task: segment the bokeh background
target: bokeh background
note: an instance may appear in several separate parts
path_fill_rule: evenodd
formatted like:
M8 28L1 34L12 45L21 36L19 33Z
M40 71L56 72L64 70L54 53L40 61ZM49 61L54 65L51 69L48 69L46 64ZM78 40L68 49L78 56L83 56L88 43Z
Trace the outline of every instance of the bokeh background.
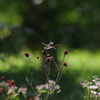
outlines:
M69 50L69 54L67 55L65 60L68 64L68 66L65 71L64 69L64 74L59 84L61 85L62 91L58 96L57 100L83 100L84 92L80 84L82 82L85 80L91 80L93 75L98 75L99 78L100 76L100 71L99 73L100 67L100 13L100 1L96 0L41 0L0 0L0 76L4 75L9 79L15 79L18 85L20 86L24 86L28 87L27 82L26 84L25 78L33 70L34 74L34 86L43 82L44 82L45 78L41 81L42 74L39 70L32 65L24 56L24 52L29 52L33 61L38 56L40 56L38 63L41 67L43 67L42 56L41 58L41 53L43 46L40 42L49 43L49 41L54 41L55 44L61 44L61 46L57 48L56 52L56 54L54 50L52 50L53 55L57 58L60 63L61 60L63 55L63 51L67 49ZM32 95L29 96L32 97Z

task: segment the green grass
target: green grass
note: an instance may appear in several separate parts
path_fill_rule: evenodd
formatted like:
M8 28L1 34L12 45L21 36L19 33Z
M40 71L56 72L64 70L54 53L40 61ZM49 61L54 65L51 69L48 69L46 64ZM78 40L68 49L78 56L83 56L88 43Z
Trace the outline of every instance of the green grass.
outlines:
M17 72L19 69L31 66L35 68L33 69L39 69L33 65L27 58L27 57L24 56L25 51L23 51L21 51L20 54L16 55L8 55L0 54L0 59L1 57L0 62L0 72L5 72L9 70L9 69L15 71L13 72ZM27 51L30 55L30 57L34 62L36 59L36 57L40 55L40 53L35 51L34 53L28 50L26 50L26 53ZM42 60L41 56L38 60L37 58L37 62L36 62L38 66L42 66L40 65ZM17 70L13 70L16 68L17 68Z
M81 69L83 65L84 67L84 69L89 69L94 70L96 68L100 68L100 51L93 52L86 50L80 50L76 49L70 52L70 50L68 54L66 57L65 61L67 61L70 69L71 67L73 69L74 68ZM63 56L63 52L62 54L63 50L58 50L61 51L57 53L59 53L58 56L60 62Z

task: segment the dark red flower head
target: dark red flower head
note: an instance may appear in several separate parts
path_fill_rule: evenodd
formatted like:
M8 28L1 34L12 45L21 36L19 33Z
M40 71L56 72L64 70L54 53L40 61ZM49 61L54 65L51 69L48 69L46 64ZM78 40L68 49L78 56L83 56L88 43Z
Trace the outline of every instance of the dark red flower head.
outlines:
M4 90L4 88L0 88L0 92L1 94Z
M12 79L13 80L8 80L7 82L9 87L13 87L12 86L16 87L15 81Z
M51 55L49 54L45 55L48 57Z
M42 53L45 57L47 54L48 53L44 50L43 49Z
M27 57L29 57L29 53L25 53L23 54Z
M27 100L33 100L31 98Z
M2 80L5 79L5 76L2 76L1 78Z
M47 58L46 57L45 63L48 64L52 61L53 57L52 56Z
M68 64L65 62L62 64L67 67Z
M39 59L39 56L37 56L37 59Z
M65 50L64 53L64 55L68 54L68 50Z

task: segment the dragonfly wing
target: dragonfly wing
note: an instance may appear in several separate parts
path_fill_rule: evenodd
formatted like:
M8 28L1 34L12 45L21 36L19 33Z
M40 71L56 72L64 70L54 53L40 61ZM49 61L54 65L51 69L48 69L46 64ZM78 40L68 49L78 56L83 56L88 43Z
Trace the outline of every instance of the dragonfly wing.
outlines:
M51 48L55 49L57 48L53 47Z
M49 44L41 43L42 44L46 46Z
M45 50L48 50L52 48L53 47L44 47Z
M50 41L48 45L53 45L55 43L51 41Z

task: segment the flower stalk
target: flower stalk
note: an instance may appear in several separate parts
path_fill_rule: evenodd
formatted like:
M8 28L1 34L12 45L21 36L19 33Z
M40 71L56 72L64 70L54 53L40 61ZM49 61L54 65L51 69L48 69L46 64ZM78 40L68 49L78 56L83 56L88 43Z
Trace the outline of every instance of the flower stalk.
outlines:
M64 55L61 63L61 66L58 66L53 56L50 56L52 55L48 53L48 50L51 49L57 49L53 46L52 46L54 42L51 41L49 44L41 43L46 46L43 48L45 50L42 50L42 54L43 54L45 58L44 63L45 61L45 71L36 64L36 59L35 62L32 61L29 56L30 56L29 53L26 53L24 54L29 60L31 62L37 67L45 74L46 78L46 83L41 85L37 85L35 88L31 85L33 84L28 81L28 77L26 77L26 80L29 85L30 85L33 90L36 95L37 93L36 97L41 98L39 97L43 95L41 94L45 94L45 98L44 96L43 100L48 100L50 95L51 95L55 94L54 99L56 99L57 95L61 90L59 85L58 84L63 74L62 73L63 68L67 66L67 64L65 61L64 63L65 57L68 53L68 50L65 50L63 54ZM52 60L54 64L57 71L56 75L55 73L56 78L55 80L51 80L51 75L50 77L51 73L51 66ZM39 58L38 56L37 59Z

